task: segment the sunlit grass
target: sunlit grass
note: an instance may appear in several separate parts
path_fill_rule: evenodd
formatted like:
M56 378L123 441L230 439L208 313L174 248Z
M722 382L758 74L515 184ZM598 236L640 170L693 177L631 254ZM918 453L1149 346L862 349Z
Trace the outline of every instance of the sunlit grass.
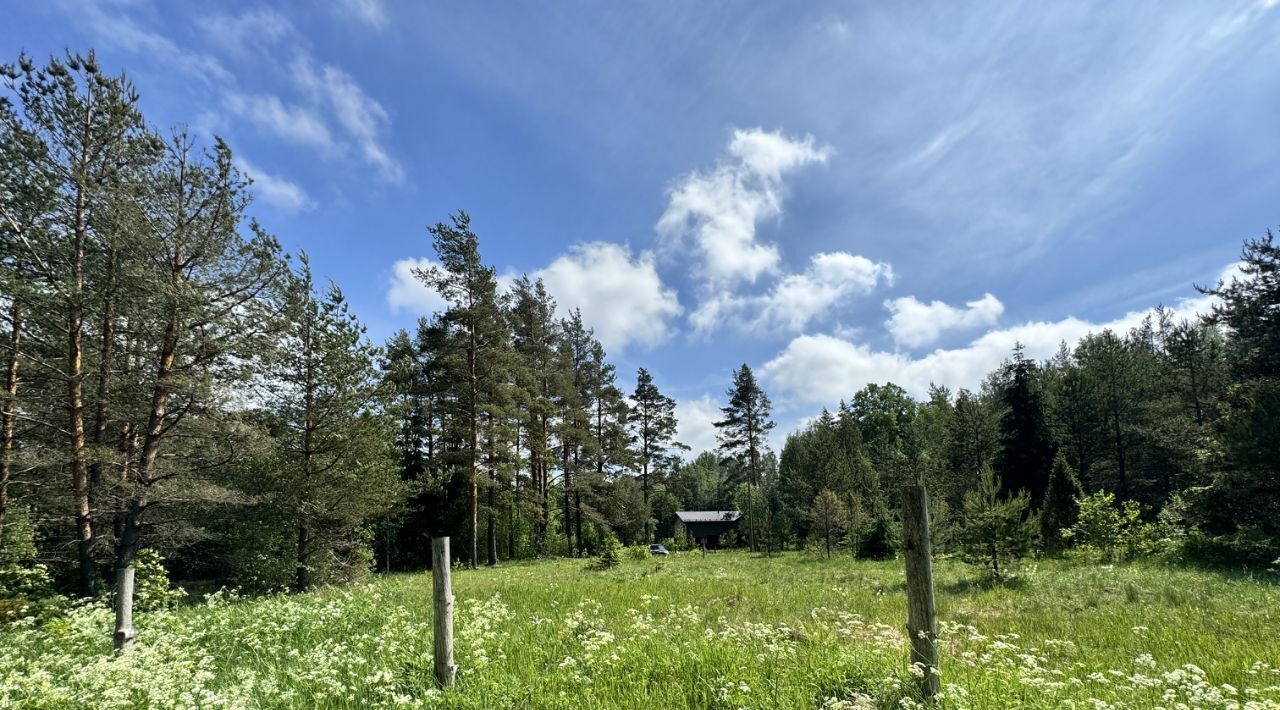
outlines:
M769 558L740 553L694 554L627 562L614 571L588 572L583 561L558 560L455 573L459 682L450 692L436 691L431 676L430 574L394 575L357 587L254 600L229 600L141 617L139 646L124 658L111 655L108 613L88 608L46 626L0 633L0 707L376 707L398 705L457 708L548 707L841 708L910 706L915 696L902 632L905 614L901 563L818 559L793 553ZM945 707L1248 707L1280 707L1280 588L1266 580L1239 579L1210 572L1141 565L1108 567L1045 562L1028 566L1013 585L984 584L973 569L942 560L936 566L939 616L944 626L942 673Z

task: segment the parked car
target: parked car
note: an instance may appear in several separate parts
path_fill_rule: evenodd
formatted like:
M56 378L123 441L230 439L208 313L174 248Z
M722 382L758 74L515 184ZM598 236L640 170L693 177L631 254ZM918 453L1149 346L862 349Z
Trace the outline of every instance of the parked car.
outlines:
M650 553L654 555L663 555L661 556L669 555L669 552L665 546L660 544L650 544L649 549Z

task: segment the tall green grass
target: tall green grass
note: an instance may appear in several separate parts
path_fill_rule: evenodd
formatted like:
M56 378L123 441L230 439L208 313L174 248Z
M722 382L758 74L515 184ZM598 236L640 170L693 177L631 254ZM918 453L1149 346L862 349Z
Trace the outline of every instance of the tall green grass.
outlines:
M723 552L626 562L609 572L586 571L583 561L546 561L455 573L458 685L441 693L431 679L430 574L394 575L355 587L248 600L218 596L207 604L141 616L139 646L123 657L112 655L107 610L87 607L40 627L31 624L0 632L0 707L207 707L676 708L836 708L913 707L917 700L902 631L905 609L901 563ZM943 707L1251 707L1280 707L1280 588L1270 581L1149 565L1102 567L1046 561L1026 568L1014 583L994 586L957 562L940 561L935 568L941 622Z

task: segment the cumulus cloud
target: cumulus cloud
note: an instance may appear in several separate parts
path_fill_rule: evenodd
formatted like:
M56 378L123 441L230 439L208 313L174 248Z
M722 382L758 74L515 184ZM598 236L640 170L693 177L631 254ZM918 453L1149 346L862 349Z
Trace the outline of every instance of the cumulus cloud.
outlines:
M812 136L795 139L782 134L756 128L735 130L728 146L727 155L713 170L706 172L695 171L679 180L670 190L668 206L655 226L666 248L676 251L694 251L700 259L694 275L707 280L710 292L742 282L753 283L762 275L776 271L780 258L777 246L756 240L756 225L761 220L781 215L785 189L782 179L784 175L806 165L825 162L831 153L830 148L817 146Z
M440 265L437 261L427 258L408 258L396 261L393 265L386 298L389 307L396 312L403 311L422 315L426 315L445 310L447 303L439 293L422 282L415 274L415 270L426 270Z
M707 393L698 398L677 401L675 414L677 418L677 439L691 448L687 455L691 458L695 457L702 452L715 450L718 444L714 422L722 418L719 404Z
M726 291L706 297L689 318L697 332L707 332L727 323L752 332L801 331L812 321L849 296L868 293L881 283L892 281L893 274L889 264L873 262L865 257L844 252L815 254L805 272L784 276L766 293L758 295L741 295Z
M664 287L656 269L652 252L644 252L634 257L627 246L604 242L577 244L544 268L530 274L534 278L541 278L561 309L579 308L586 323L609 351L621 351L633 343L652 345L665 340L670 334L668 319L679 315L682 311L675 291Z
M829 335L802 335L792 340L785 349L761 368L763 378L784 395L802 403L830 405L837 397L847 397L868 383L895 382L917 397L925 396L931 383L957 387L977 388L984 376L1009 355L1015 344L1022 343L1029 358L1044 359L1052 356L1062 342L1073 343L1090 333L1110 329L1117 332L1126 332L1140 323L1152 310L1133 311L1111 321L1095 323L1072 317L1054 321L1037 321L987 332L963 347L937 350L919 357L897 352L877 351L868 346ZM1211 296L1183 299L1169 311L1175 319L1192 318L1209 310L1212 304ZM1223 278L1229 281L1239 270L1233 265L1223 271Z
M529 274L532 279L542 279L557 305L561 317L567 316L570 309L578 307L585 323L610 353L617 354L634 344L655 345L669 337L671 330L668 321L682 312L676 293L663 285L655 267L653 254L647 251L634 256L627 246L604 242L590 242L576 245L544 267ZM386 299L391 309L425 315L442 310L448 306L443 298L414 275L414 269L427 269L440 265L430 258L407 258L393 263ZM516 278L516 273L508 271L497 276L499 293L509 291Z
M252 191L264 201L286 211L292 212L310 210L315 205L301 187L285 178L272 174L253 165L245 158L238 155L235 159L237 167L252 180Z
M929 303L922 302L911 296L886 301L885 305L892 314L886 325L896 343L910 347L921 347L935 342L944 331L992 325L996 323L1005 307L993 294L987 293L982 298L967 302L963 309L936 300Z

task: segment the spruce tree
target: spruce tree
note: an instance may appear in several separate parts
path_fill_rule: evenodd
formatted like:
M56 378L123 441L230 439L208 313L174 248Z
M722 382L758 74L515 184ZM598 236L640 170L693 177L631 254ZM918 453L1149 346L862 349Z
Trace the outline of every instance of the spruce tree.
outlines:
M1055 448L1046 418L1044 401L1041 386L1041 371L1035 362L1025 356L1020 343L1015 349L1013 357L999 370L1000 396L1004 409L1001 425L1002 444L994 464L1008 494L1026 490L1033 505L1038 506L1044 497L1055 452Z
M1075 522L1079 508L1078 500L1085 495L1080 483L1063 452L1059 452L1055 457L1046 494L1040 514L1041 538L1044 549L1051 552L1060 550L1064 544L1061 532L1071 527Z

